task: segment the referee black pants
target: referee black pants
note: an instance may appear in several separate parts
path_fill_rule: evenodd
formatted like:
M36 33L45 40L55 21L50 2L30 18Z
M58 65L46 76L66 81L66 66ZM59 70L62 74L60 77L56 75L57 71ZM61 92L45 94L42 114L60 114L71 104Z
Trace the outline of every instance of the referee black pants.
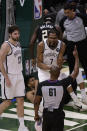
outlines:
M74 46L76 45L78 53L79 59L81 64L84 69L86 76L87 79L87 39L84 39L84 40L77 42L67 41L67 53L68 61L70 72L71 73L73 71L75 63L75 60L73 54Z
M43 118L42 131L64 131L64 119L65 115L63 111L61 112L55 110L52 112L51 112L44 110L43 113Z

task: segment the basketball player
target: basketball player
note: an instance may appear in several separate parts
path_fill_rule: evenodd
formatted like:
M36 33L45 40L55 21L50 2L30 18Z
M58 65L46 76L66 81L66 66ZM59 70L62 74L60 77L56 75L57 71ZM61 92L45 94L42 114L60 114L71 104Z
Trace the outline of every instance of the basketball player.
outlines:
M47 18L45 15L43 22L43 23L36 27L33 34L29 45L30 53L30 54L32 61L33 65L32 63L33 66L36 62L36 60L34 54L34 50L36 43L38 43L44 40L47 40L48 35L48 31L51 29L55 28L60 31L60 30L57 26L55 27L53 23L53 19L52 18L47 16ZM60 37L60 39L62 39L61 32L60 33L58 37Z
M63 41L58 40L58 30L57 33L55 29L53 29L49 31L48 34L48 39L39 43L37 47L37 58L38 74L39 82L41 82L50 78L50 74L49 71L52 65L57 65L61 67L62 63L62 59L61 59L63 56L65 49L65 43L61 42ZM72 87L70 87L69 86L68 91L70 94L70 95L67 99L67 97L65 97L65 103L68 103L70 100L70 96L72 96L71 97L73 100L75 105L79 107L80 108L82 107L80 102L79 101L77 97L73 91ZM66 94L68 94L67 91L66 89Z
M35 93L36 95L35 88L38 84L38 80L36 79L34 75L29 75L25 77L24 82L25 80L26 92L26 97L30 102L34 103Z
M53 64L50 68L50 79L47 80L40 83L38 87L37 93L35 99L34 107L35 111L35 121L38 121L40 119L38 113L40 102L43 96L44 103L43 116L42 131L63 131L64 129L64 122L65 114L63 110L64 104L64 92L65 88L67 88L73 81L76 77L79 71L79 65L78 54L76 48L76 46L73 52L73 54L75 58L75 62L74 71L66 78L62 80L58 80L58 79L60 72L60 68L57 66L53 66Z
M20 35L19 30L19 28L15 25L12 26L8 28L9 37L8 41L6 41L2 44L0 52L0 69L2 73L1 84L2 95L2 99L4 100L0 105L0 116L9 105L10 107L11 101L15 96L17 103L17 113L20 125L18 131L28 131L28 130L24 123L24 100L25 92L24 79L22 73L22 54L20 45L19 40Z

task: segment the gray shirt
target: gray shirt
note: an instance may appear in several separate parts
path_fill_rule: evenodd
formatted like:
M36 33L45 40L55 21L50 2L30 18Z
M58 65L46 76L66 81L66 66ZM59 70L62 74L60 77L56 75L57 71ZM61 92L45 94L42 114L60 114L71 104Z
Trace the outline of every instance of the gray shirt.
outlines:
M63 18L60 23L60 26L63 32L64 30L66 33L67 40L70 41L77 42L85 39L86 38L85 23L83 18L78 14L75 14L77 15L73 18L75 19L70 19L67 17Z

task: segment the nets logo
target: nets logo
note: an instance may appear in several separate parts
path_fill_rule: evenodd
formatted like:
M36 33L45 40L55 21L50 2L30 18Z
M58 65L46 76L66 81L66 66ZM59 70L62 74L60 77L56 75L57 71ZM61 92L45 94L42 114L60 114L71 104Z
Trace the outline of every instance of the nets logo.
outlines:
M42 16L42 0L34 0L34 19L40 19Z
M55 50L58 52L61 50L58 48Z

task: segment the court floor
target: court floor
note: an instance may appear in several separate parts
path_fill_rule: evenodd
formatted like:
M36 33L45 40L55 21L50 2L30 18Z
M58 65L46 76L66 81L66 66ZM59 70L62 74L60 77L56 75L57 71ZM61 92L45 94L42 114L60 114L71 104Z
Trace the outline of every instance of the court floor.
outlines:
M66 105L64 108L65 113L66 117L64 123L65 131L87 131L87 110L85 111L83 111L79 112L75 109L72 108L74 107L70 106L73 105L73 102L68 103L71 104L71 105L68 106ZM4 112L1 119L0 117L0 131L17 131L19 124L17 119L16 110L16 103L14 103L9 109L5 111L5 114ZM24 116L26 126L31 130L29 131L35 131L34 124L34 111L33 104L29 103L30 102L25 102L24 104L25 110L24 112L25 116L25 118Z
M67 105L65 105L64 110L65 114L64 129L66 131L87 131L87 106L83 104L83 110L79 111L76 109L74 109L74 105L73 102L71 102ZM19 124L17 119L16 110L16 102L14 101L10 107L3 113L1 118L0 119L0 131L17 131L18 129ZM35 131L34 124L35 124L34 119L34 107L32 103L30 103L26 100L25 99L24 108L24 114L25 124L29 129L31 131ZM80 91L78 86L77 91L78 93L77 94L79 98L80 100L81 98L81 96ZM65 74L68 74L68 70L67 69L63 71L67 73ZM86 86L87 81L85 80L84 81ZM86 87L86 91L87 93L87 89Z

